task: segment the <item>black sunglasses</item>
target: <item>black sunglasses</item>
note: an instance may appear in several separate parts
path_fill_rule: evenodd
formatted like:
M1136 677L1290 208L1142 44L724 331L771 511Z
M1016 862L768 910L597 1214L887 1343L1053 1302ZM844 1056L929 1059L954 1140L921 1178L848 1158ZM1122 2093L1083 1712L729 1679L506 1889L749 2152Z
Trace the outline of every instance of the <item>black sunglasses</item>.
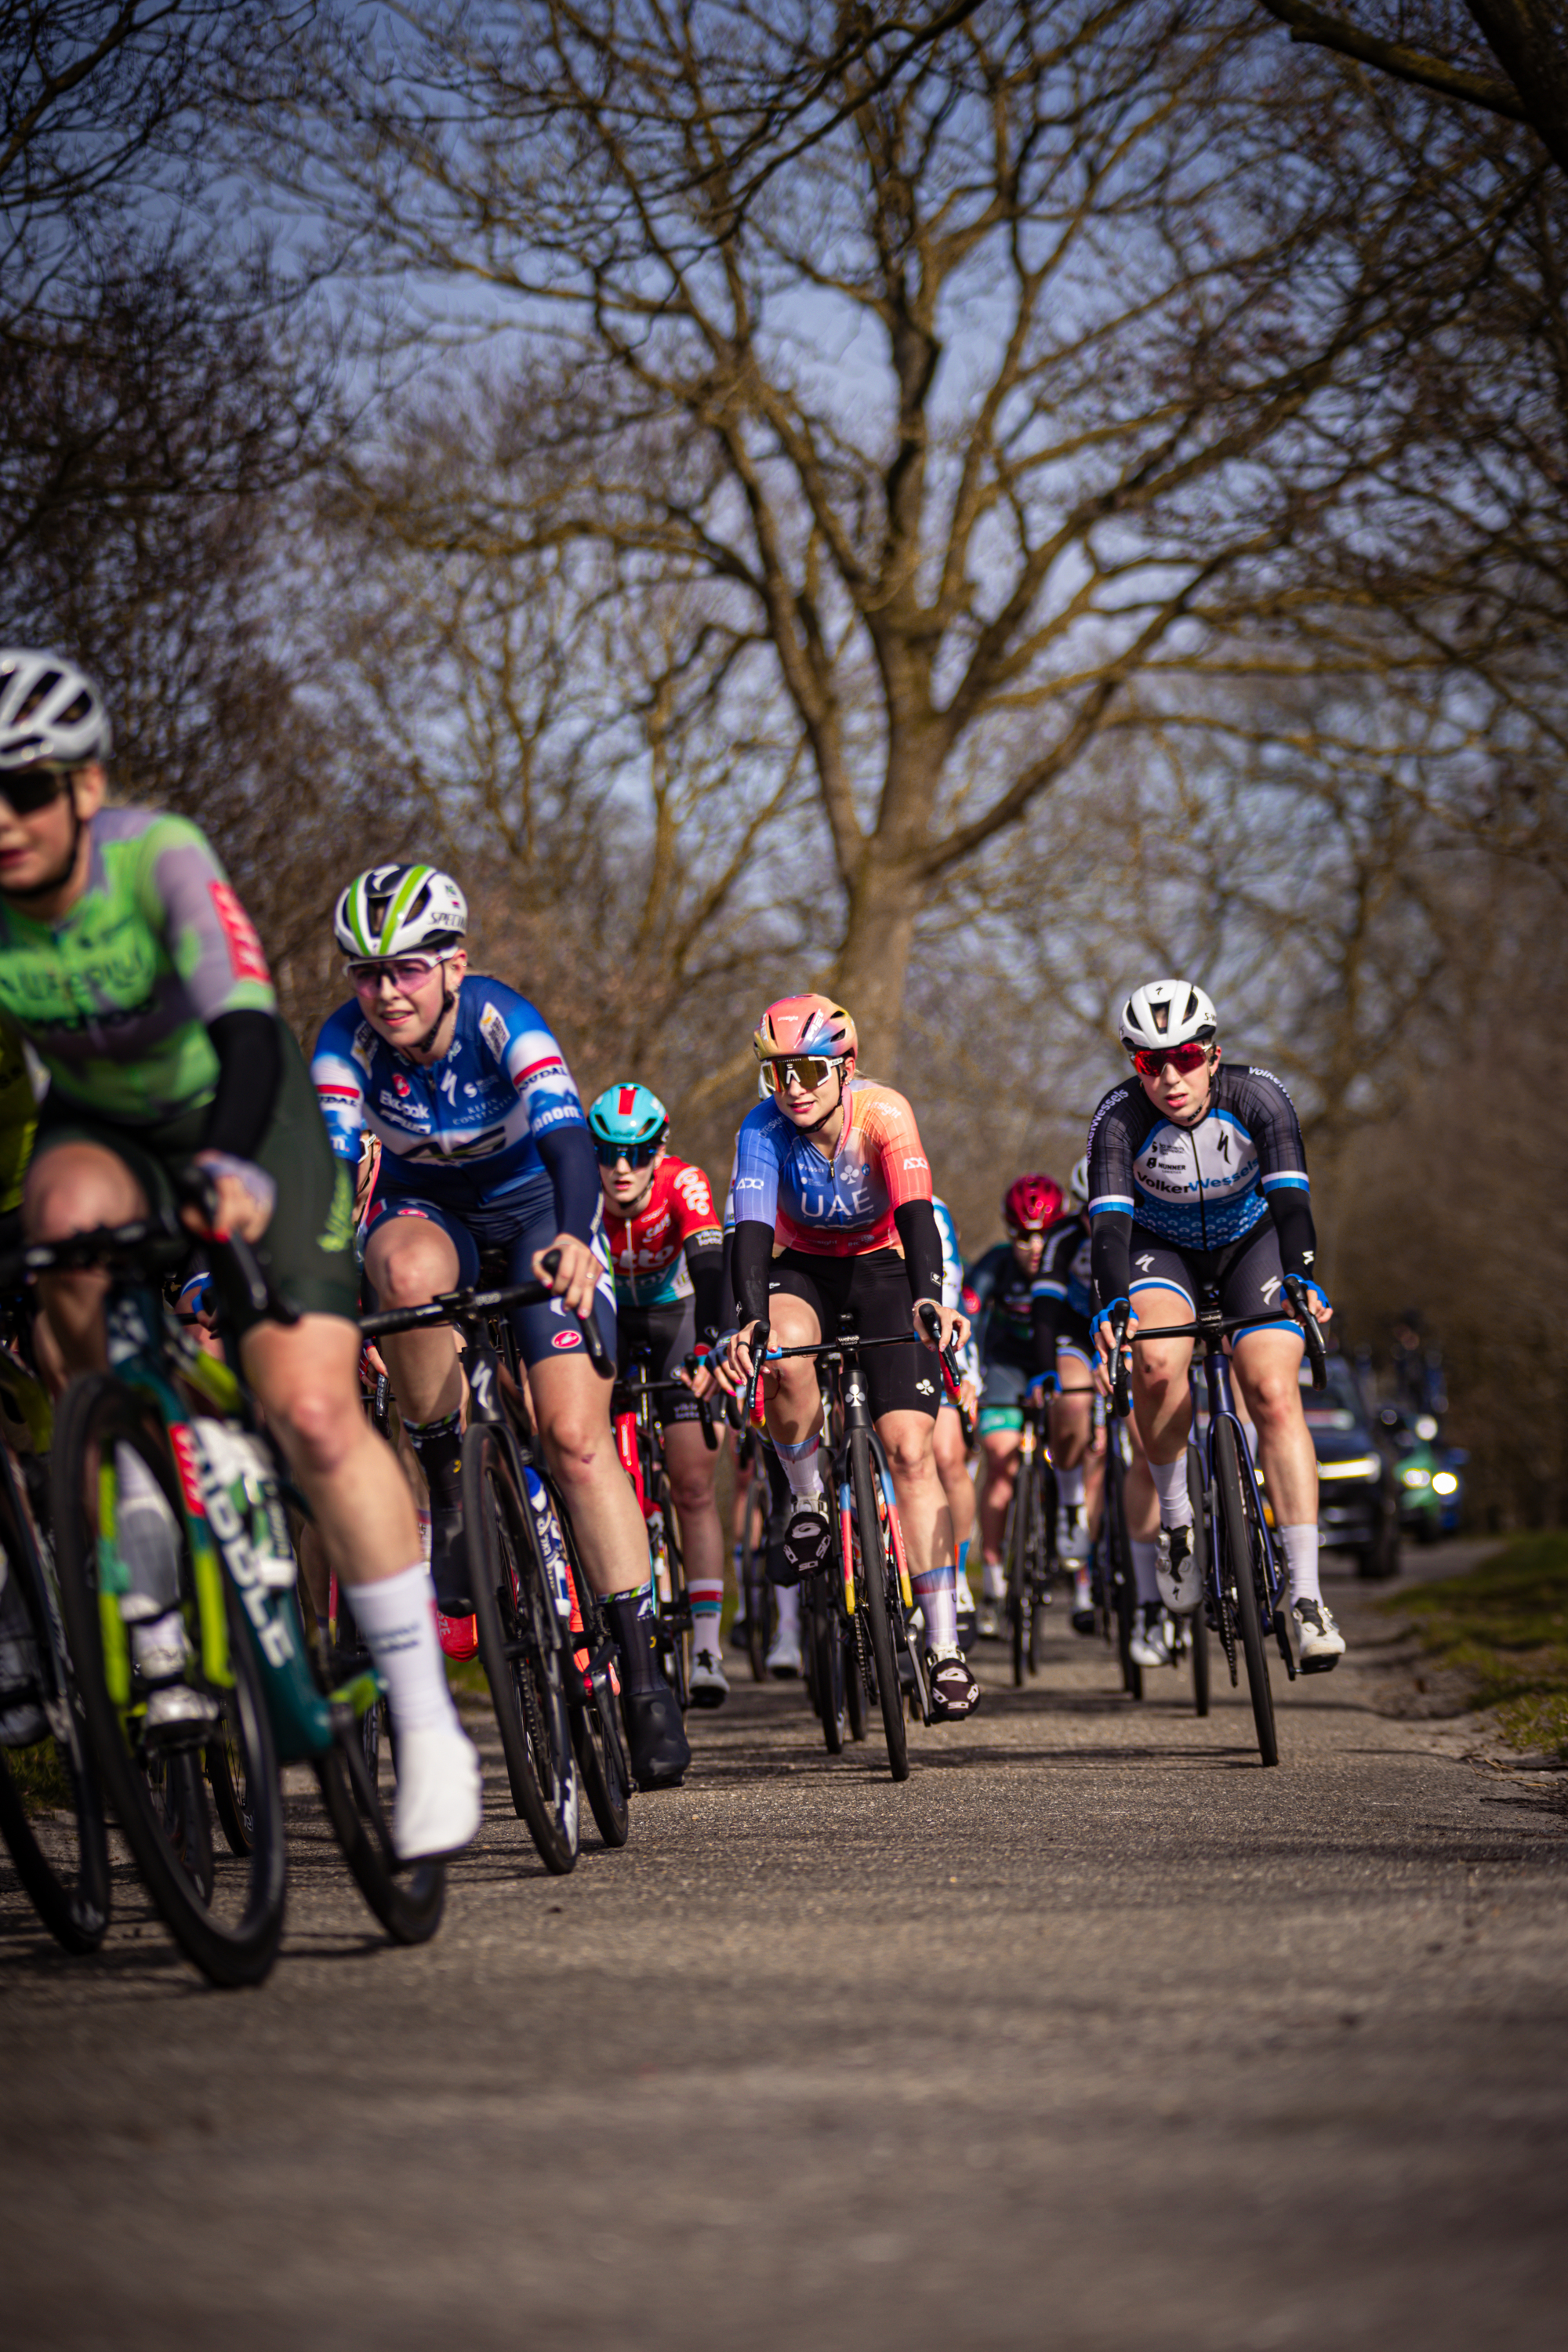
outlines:
M598 1163L603 1167L611 1168L624 1158L629 1169L636 1171L651 1164L658 1147L658 1139L635 1144L606 1143L596 1139L595 1148Z
M0 795L16 816L24 817L38 812L55 801L66 790L69 772L62 769L33 767L7 772L0 770Z

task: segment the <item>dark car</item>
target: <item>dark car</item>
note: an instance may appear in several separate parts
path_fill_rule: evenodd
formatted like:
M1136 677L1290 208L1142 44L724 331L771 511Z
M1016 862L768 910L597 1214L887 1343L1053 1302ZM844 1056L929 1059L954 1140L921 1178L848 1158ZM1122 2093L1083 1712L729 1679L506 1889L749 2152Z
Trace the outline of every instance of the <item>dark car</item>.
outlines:
M1393 1445L1366 1408L1352 1366L1342 1356L1329 1356L1327 1390L1313 1392L1305 1360L1301 1370L1305 1417L1318 1459L1320 1539L1324 1548L1349 1551L1355 1557L1359 1575L1372 1580L1397 1577L1400 1565L1400 1487Z
M1462 1470L1468 1457L1464 1449L1438 1444L1438 1423L1433 1414L1411 1414L1387 1404L1378 1413L1378 1423L1394 1454L1402 1529L1426 1546L1457 1531L1463 1492Z

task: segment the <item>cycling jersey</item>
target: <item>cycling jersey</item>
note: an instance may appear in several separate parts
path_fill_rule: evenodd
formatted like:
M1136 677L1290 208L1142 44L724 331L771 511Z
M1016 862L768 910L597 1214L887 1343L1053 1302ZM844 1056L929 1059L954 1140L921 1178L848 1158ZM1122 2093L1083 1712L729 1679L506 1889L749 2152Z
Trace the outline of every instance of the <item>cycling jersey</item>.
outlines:
M980 1357L983 1363L1000 1357L1024 1364L1032 1364L1032 1291L1035 1276L1020 1264L1009 1241L994 1245L968 1269L965 1285L966 1307L978 1323Z
M656 1162L648 1192L629 1220L606 1198L602 1212L619 1304L641 1308L691 1297L694 1294L692 1258L708 1255L716 1265L723 1239L708 1178L701 1169L667 1152Z
M743 1121L737 1140L732 1186L737 1221L772 1224L777 1245L814 1255L851 1255L889 1248L896 1239L895 1210L911 1201L931 1201L932 1182L911 1108L904 1096L875 1082L855 1077L845 1087L843 1132L831 1157L795 1128L776 1102L760 1103Z
M237 1012L275 1014L277 999L256 929L201 833L184 818L146 809L108 808L90 818L89 877L83 895L57 922L37 921L11 902L0 903L0 1005L33 1042L51 1080L52 1111L77 1105L117 1123L153 1127L213 1102L221 1064L210 1033L214 1022Z
M1270 1213L1279 1233L1284 1271L1311 1276L1316 1253L1300 1123L1284 1087L1266 1070L1222 1064L1213 1072L1209 1107L1192 1127L1178 1126L1159 1110L1135 1079L1114 1089L1100 1101L1089 1130L1089 1178L1094 1282L1101 1306L1128 1296L1132 1268L1131 1240L1134 1220L1140 1231L1183 1250L1211 1252L1239 1242Z
M531 1003L492 978L468 973L460 984L454 1036L445 1057L426 1066L416 1063L378 1034L352 1002L327 1019L317 1042L310 1069L335 1153L357 1169L363 1129L368 1125L383 1144L378 1201L414 1194L461 1216L499 1207L531 1213L552 1187L539 1139L587 1128L580 1099L560 1046Z

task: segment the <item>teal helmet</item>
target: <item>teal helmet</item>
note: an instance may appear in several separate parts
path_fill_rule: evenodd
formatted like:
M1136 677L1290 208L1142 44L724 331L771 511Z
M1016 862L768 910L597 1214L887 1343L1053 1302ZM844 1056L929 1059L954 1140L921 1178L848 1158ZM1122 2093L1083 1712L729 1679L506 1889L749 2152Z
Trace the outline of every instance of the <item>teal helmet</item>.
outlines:
M588 1124L596 1142L616 1152L650 1156L668 1132L668 1118L665 1106L648 1087L633 1082L610 1086L595 1099L588 1111Z

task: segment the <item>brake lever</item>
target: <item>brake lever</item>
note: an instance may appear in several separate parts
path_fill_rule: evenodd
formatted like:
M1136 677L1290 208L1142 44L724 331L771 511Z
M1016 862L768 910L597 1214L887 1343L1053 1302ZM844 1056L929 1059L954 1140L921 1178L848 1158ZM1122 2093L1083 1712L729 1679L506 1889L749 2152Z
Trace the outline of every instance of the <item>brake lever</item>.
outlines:
M1113 1345L1110 1363L1112 1412L1115 1418L1125 1420L1131 1412L1130 1352L1125 1338L1131 1310L1122 1307L1112 1315Z
M752 1359L752 1368L746 1385L742 1420L739 1426L748 1426L754 1416L757 1394L762 1377L763 1362L771 1335L769 1324L762 1320L755 1327L750 1349Z
M1304 1280L1297 1276L1288 1276L1285 1280L1285 1290L1294 1314L1302 1328L1311 1373L1311 1385L1314 1391L1321 1391L1327 1387L1327 1356L1321 1328L1312 1312Z

